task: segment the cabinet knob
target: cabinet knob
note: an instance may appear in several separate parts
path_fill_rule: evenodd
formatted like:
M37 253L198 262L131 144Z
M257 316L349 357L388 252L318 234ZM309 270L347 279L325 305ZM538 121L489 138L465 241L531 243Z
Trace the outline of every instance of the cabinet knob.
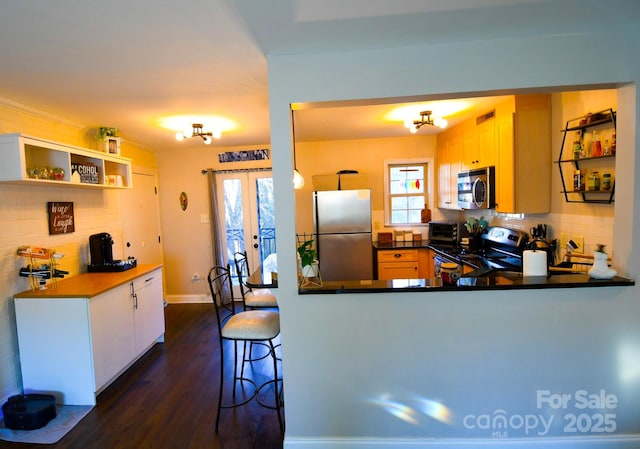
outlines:
M394 256L394 258L399 258L403 256L399 253L395 253Z

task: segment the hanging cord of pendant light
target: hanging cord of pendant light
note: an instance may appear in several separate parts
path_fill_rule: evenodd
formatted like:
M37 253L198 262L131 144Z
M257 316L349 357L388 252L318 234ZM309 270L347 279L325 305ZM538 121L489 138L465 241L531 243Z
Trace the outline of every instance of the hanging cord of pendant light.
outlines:
M304 184L304 178L297 169L296 147L295 126L294 111L292 108L291 113L292 139L293 155L294 159L294 163L293 182L294 189L299 189L303 188Z

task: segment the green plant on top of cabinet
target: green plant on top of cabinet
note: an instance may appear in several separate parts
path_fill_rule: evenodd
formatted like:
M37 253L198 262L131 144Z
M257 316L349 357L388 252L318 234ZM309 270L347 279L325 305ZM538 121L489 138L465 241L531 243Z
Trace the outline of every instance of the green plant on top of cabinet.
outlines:
M565 202L598 203L608 204L614 202L615 186L614 174L615 170L616 142L616 112L611 108L594 113L590 113L567 121L563 133L563 140L558 162Z
M3 159L3 163L0 167L0 182L27 183L34 185L70 185L91 188L113 188L128 189L132 188L132 181L131 160L119 156L15 133L0 135L0 153Z

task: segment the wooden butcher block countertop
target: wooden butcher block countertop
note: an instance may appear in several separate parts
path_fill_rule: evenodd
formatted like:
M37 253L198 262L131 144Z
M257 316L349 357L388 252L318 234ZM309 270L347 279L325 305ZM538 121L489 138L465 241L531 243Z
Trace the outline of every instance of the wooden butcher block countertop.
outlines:
M127 283L135 279L162 267L162 264L141 264L131 269L120 272L92 273L85 273L65 279L58 279L56 283L48 282L46 290L28 290L14 295L14 298L81 298L94 297L120 285Z

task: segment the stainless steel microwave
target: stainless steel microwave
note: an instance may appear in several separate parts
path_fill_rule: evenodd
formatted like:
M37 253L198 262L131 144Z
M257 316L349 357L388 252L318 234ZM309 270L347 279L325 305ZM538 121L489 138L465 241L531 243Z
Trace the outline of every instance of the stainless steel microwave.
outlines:
M458 206L462 209L490 209L495 208L495 166L462 171L458 173Z

